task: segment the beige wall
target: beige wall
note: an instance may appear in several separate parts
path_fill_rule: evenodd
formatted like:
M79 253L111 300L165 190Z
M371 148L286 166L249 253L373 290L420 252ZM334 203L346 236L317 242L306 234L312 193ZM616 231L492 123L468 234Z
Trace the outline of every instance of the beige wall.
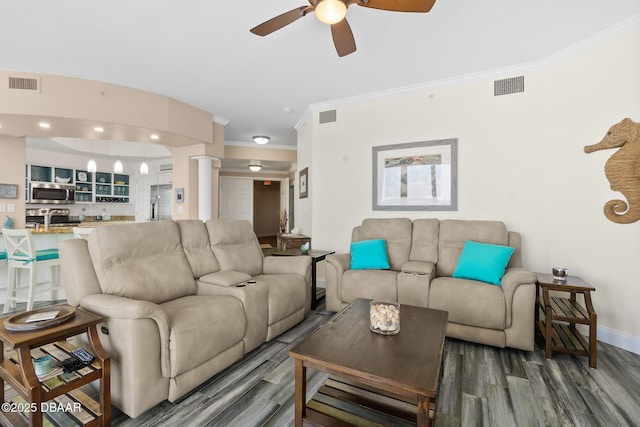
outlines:
M640 123L640 29L634 28L599 39L532 67L501 73L491 77L470 79L456 84L442 85L350 104L337 105L337 122L319 125L317 111L306 119L298 130L298 169L309 166L310 182L309 199L297 200L296 221L313 239L313 247L344 252L348 250L352 227L368 217L491 219L503 220L510 229L522 232L524 263L529 270L549 272L552 266L563 265L595 286L594 303L598 316L598 338L640 353L640 323L637 312L640 290L637 282L640 275L640 222L627 225L615 224L603 215L603 203L620 195L611 190L604 174L604 165L614 150L585 154L582 146L599 142L610 126L627 116ZM436 139L459 138L459 209L455 212L385 212L372 210L372 146ZM493 79L525 75L525 93L493 97Z
M0 84L0 136L9 137L36 136L57 137L61 136L91 139L152 142L177 147L174 162L174 188L185 188L185 204L174 204L174 218L198 218L197 177L197 161L191 160L192 156L203 155L220 158L224 155L224 126L214 122L212 114L170 98L131 88L94 81L58 76L1 71L0 82L8 81L9 77L35 77L40 79L40 91L10 90L6 84ZM0 160L0 167L6 182L19 182L24 187L24 166L26 162L24 154L15 157L8 151L3 150ZM213 185L214 212L217 212L218 189L216 176ZM24 202L14 215L24 223ZM45 131L37 126L41 120L51 123L51 128ZM157 142L150 139L152 132L161 136ZM106 130L98 134L93 128L99 125Z
M5 210L9 208L9 205L15 205L15 212L0 212L0 227L4 225L7 216L11 217L14 222L14 228L24 228L25 224L25 176L26 154L26 143L24 138L16 138L0 135L0 183L18 185L18 199L4 199L0 198L0 204L5 204Z

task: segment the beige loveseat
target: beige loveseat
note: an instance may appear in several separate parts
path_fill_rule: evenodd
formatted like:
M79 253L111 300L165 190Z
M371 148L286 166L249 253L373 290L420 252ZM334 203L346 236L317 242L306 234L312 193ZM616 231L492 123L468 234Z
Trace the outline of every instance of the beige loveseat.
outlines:
M391 219L367 219L353 229L352 242L384 238L387 247L390 270L350 270L350 253L327 256L327 276L326 305L328 310L338 311L357 298L378 299L449 311L448 336L494 346L534 350L534 325L535 275L522 269L521 238L517 232L508 231L504 223L496 221L479 221L420 219L395 218ZM499 286L478 281L451 277L455 270L462 250L467 240L478 242L509 246L515 249Z
M105 317L100 340L111 358L111 394L113 403L132 418L165 400L174 401L222 370L262 343L272 339L302 320L310 308L310 257L264 257L250 223L245 221L200 220L185 220L131 224L98 228L86 239L72 239L59 243L62 277L69 303Z

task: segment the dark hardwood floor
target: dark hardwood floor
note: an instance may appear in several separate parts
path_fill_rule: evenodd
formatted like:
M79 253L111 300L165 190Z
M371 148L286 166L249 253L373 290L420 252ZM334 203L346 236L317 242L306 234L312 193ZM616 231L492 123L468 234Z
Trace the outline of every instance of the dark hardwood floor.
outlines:
M598 369L590 369L586 358L556 353L553 359L546 359L539 344L534 352L495 348L451 339L446 340L443 374L437 406L435 426L640 426L640 356L600 342L598 350ZM269 343L264 344L224 371L214 377L177 403L163 402L135 419L130 419L114 407L112 426L293 426L294 384L294 366L287 353L291 347L329 319L334 314L326 311L322 300L319 308L308 315L304 322ZM307 397L311 397L327 378L326 374L310 371Z

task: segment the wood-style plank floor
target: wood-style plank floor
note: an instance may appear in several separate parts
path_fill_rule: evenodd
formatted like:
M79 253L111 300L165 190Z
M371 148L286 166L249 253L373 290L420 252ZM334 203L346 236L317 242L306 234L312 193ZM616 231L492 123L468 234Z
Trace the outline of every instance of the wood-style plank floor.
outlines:
M598 369L589 368L587 358L558 354L547 360L539 344L534 352L495 348L451 339L446 339L443 374L438 401L435 426L640 426L640 356L600 342L598 350ZM214 377L177 403L163 402L135 419L130 419L114 407L112 426L293 426L294 372L293 361L288 356L289 349L329 319L334 313L324 311L323 301L317 310L310 313L304 322L269 343L264 344L224 371ZM326 374L309 370L307 397L311 398L327 378ZM385 425L382 419L377 419L379 425Z

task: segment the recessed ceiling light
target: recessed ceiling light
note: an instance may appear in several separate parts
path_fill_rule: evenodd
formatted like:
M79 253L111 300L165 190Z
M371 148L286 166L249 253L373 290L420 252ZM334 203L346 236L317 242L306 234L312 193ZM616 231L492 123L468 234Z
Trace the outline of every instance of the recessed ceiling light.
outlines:
M94 126L94 130L97 132L101 132L100 133L104 132L104 128L99 126L95 127Z
M262 145L267 144L270 140L270 138L266 136L253 136L253 139L257 144Z
M49 123L45 122L40 122L39 125L40 129L41 128L47 129L51 127L51 125Z
M151 133L150 138L154 140L158 140L160 138L158 134L152 134Z

